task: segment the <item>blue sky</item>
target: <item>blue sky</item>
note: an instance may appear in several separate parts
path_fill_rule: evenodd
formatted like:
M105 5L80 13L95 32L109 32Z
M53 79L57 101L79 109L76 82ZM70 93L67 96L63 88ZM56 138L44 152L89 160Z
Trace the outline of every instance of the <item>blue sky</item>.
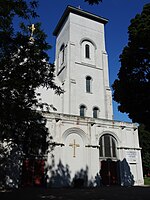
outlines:
M108 19L109 21L105 28L106 49L109 57L109 71L110 85L112 85L113 81L117 78L117 74L120 68L119 56L124 48L128 41L128 36L127 31L130 24L130 20L135 17L136 14L141 12L145 4L150 2L149 0L103 0L103 2L98 5L92 6L82 0L39 0L39 4L38 13L40 16L39 22L40 20L42 22L42 26L44 30L48 36L48 42L53 46L49 53L50 61L53 62L55 54L55 38L52 34L55 27L57 23L64 11L68 4L69 5L77 7L80 6L84 10L103 17ZM117 109L117 104L113 101L114 113L114 119L121 121L126 121L130 122L131 121L126 114L120 113Z

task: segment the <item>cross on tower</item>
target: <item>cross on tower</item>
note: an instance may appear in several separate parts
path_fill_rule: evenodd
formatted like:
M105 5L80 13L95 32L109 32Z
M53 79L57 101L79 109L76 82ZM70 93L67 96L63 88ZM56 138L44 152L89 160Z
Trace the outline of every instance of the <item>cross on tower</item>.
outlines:
M35 25L33 23L30 28L31 32L31 38L33 36L35 29Z
M73 149L73 157L76 157L76 153L75 155L76 152L75 149L77 148L75 147L80 147L80 145L78 143L77 145L74 138L73 144L69 144L69 147L70 145Z
M30 36L29 40L34 41L33 35L35 30L35 25L33 23L29 28L31 33Z

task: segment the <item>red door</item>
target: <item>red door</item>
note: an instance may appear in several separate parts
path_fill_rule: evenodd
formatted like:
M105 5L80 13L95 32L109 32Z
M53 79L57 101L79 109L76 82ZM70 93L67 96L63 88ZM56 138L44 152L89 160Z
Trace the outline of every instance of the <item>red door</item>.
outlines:
M119 184L118 181L118 162L109 160L103 161L105 160L101 161L101 168L100 173L102 181L102 184L105 185L115 185Z
M22 174L22 185L25 186L42 186L44 183L44 167L45 161L43 160L27 159L23 161Z

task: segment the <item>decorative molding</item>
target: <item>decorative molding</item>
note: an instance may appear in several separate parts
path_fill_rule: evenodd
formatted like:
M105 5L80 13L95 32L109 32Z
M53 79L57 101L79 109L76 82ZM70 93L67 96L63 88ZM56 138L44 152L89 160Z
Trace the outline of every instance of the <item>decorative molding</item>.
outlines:
M96 67L96 65L91 64L83 62L75 62L75 64L83 65L83 66L95 68L101 70L101 69Z
M123 130L126 126L121 125L121 129Z
M51 142L50 144L49 142L49 145L56 146L62 146L60 147L65 146L63 143Z
M129 149L134 150L141 150L143 148L139 147L137 148L135 147L117 147L117 149L120 149L131 150Z
M58 118L55 118L56 122L56 123L60 121L62 119Z
M74 84L76 84L76 80L74 79L70 79L70 82Z
M92 125L90 126L93 126L97 123L94 122L89 123Z
M85 145L85 147L92 148L98 148L99 150L100 146L101 145Z

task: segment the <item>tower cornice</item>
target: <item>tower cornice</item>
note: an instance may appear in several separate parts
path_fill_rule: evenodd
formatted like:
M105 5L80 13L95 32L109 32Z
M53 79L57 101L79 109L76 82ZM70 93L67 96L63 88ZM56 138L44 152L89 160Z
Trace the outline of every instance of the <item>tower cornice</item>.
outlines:
M59 21L53 33L54 36L58 36L56 35L58 34L66 19L69 15L71 13L73 13L80 16L85 17L92 20L96 21L100 23L106 24L108 21L108 19L98 16L89 12L85 11L81 9L70 6L67 6L67 7Z

